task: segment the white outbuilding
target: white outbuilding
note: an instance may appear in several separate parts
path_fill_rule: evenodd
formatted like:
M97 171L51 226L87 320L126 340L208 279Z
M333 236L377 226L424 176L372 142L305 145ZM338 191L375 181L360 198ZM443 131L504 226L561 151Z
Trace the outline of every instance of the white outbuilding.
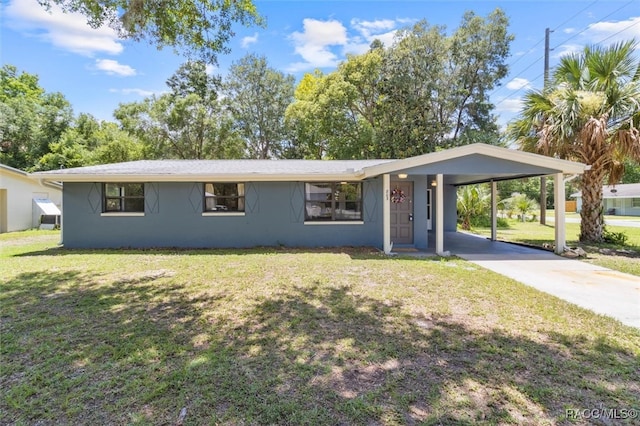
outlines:
M41 182L30 177L26 172L0 163L0 233L9 232L41 227L46 228L51 228L60 223L62 198L62 185L54 182Z

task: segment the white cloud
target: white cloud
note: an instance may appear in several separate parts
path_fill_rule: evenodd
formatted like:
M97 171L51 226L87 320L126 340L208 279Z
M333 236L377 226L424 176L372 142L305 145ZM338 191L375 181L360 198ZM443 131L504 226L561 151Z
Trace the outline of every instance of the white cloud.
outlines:
M610 44L635 38L636 40L640 39L640 16L636 17L631 17L625 20L619 21L609 21L597 22L588 26L588 27L584 34L590 43L598 43L602 42L606 44Z
M511 90L515 90L528 89L532 87L529 80L522 78L517 77L509 81L506 85L506 87Z
M256 44L259 38L258 32L253 34L255 35L251 36L247 36L243 38L242 37L241 46L242 48L246 48L252 44Z
M109 91L112 93L121 93L127 95L133 94L142 97L148 97L155 94L155 92L147 90L136 88L125 88L123 89L110 89Z
M343 47L343 51L344 55L349 54L358 55L366 53L370 47L370 43L365 43L360 40L354 40Z
M554 49L552 57L556 58L560 58L564 56L573 54L578 53L582 51L584 47L583 45L575 44L565 44Z
M403 26L408 26L416 23L419 22L419 19L413 18L399 18L395 20L399 23L397 24L399 24Z
M301 56L305 62L299 62L290 66L290 71L299 71L304 69L330 67L336 67L338 60L337 55L331 51L331 46L345 46L348 42L346 29L342 23L336 20L322 21L307 18L303 20L303 32L293 32L290 37L294 41L295 53Z
M574 28L566 28L562 31L566 34L571 34L575 33L576 29Z
M295 53L301 56L304 61L292 64L289 68L290 73L315 68L335 67L345 54L361 54L367 51L374 40L378 39L386 46L391 46L395 40L396 33L398 27L415 21L414 20L400 19L395 20L385 19L367 21L354 18L350 22L349 33L344 24L336 20L321 21L308 18L303 21L303 32L293 32L289 38L294 41ZM336 51L336 48L341 48L341 51Z
M217 68L217 67L211 64L206 64L205 67L205 73L210 76L214 73Z
M23 33L46 41L59 48L90 57L99 52L111 54L117 54L122 52L123 46L118 40L117 31L105 26L94 30L86 24L86 17L78 13L64 13L59 6L53 4L49 12L35 0L12 0L3 11L7 19L7 25L14 29Z
M505 98L495 103L496 107L496 112L505 113L516 113L522 110L523 102L521 98Z
M597 22L589 25L579 36L577 43L562 45L555 49L553 56L557 58L567 55L581 52L586 44L598 44L602 43L604 46L633 39L640 40L640 17L631 17L621 21L609 21ZM566 28L565 32L569 34L576 30ZM574 30L570 32L567 30Z
M364 21L357 19L351 19L351 26L358 31L368 40L372 40L372 36L377 34L384 33L388 32L396 27L396 22L393 20L384 19L386 20Z
M387 20L364 21L357 19L352 19L350 23L352 28L361 34L353 38L354 42L348 44L351 48L346 50L346 53L363 53L367 51L374 40L379 40L386 46L391 46L395 40L395 38L399 21Z
M95 66L97 70L103 71L110 75L129 76L133 76L137 74L136 70L129 66L118 63L118 61L109 59L97 59L95 62Z

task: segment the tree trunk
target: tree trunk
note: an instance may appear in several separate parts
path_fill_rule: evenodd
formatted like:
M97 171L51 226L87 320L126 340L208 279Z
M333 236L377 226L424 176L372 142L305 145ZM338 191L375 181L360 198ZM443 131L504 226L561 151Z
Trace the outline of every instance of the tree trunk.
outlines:
M602 242L604 222L603 213L603 205L602 186L604 179L602 171L592 169L586 172L582 177L581 187L582 197L580 239L581 242L590 242L597 243Z

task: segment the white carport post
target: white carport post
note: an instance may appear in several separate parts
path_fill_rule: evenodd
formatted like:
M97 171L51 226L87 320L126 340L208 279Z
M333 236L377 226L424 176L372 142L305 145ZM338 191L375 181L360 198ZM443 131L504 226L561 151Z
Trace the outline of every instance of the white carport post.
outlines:
M391 243L390 232L390 224L391 226L390 213L391 204L390 197L390 174L384 174L383 177L383 249L385 254L390 254L392 249Z
M60 219L60 238L59 245L63 246L64 244L64 223L63 225L64 219L64 214L61 214ZM61 202L61 211L64 212L64 197L62 197Z
M491 217L492 221L491 228L491 241L496 241L497 237L497 182L493 180L491 182Z
M555 253L559 254L563 253L566 243L565 211L565 188L564 184L563 173L558 173L554 175L554 194L555 216Z
M436 177L436 239L435 244L436 250L436 254L441 256L445 256L448 254L444 252L444 197L443 178L443 174L437 174Z

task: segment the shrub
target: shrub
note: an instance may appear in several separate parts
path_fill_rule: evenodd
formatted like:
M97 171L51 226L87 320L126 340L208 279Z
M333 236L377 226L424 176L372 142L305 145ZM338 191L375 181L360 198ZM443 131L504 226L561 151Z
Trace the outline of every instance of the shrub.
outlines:
M463 230L469 230L472 226L476 226L474 222L485 220L483 217L487 217L487 211L491 205L491 194L486 185L467 185L458 189L457 200L458 222Z
M603 229L603 238L604 242L616 245L622 246L626 245L627 239L628 241L628 236L623 232L619 232L609 231L605 226Z
M475 216L471 218L470 222L471 228L491 228L491 219L490 215L482 215L480 216ZM510 227L508 220L504 218L498 217L497 220L497 228L502 229L509 229Z

